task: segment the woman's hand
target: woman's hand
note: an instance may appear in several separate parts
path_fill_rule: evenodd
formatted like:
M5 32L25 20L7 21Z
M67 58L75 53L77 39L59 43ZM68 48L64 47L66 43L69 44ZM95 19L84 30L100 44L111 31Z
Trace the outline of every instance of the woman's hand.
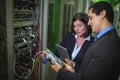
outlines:
M42 51L40 55L40 58L44 59L45 57L46 59L47 51Z
M75 73L75 71L73 67L63 62L64 66L64 69L69 71Z
M73 61L66 58L65 59L65 63L72 67L74 67L74 62Z

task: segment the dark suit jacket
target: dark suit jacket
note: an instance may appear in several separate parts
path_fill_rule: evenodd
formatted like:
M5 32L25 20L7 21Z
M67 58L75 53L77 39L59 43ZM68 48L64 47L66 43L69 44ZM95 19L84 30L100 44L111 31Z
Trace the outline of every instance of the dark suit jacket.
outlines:
M112 30L106 33L101 37L97 40L91 44L91 46L87 49L86 54L81 65L77 74L67 71L62 68L59 70L58 74L57 79L62 80L118 80L118 78L120 71L120 40L118 36L117 35L115 30Z
M66 48L67 48L70 58L71 58L72 52L73 52L76 41L74 34L70 32L68 32L61 42L60 45ZM90 41L86 40L81 48L81 49L73 61L75 62L75 69L77 73L79 67L80 67L82 61L85 54L85 52L90 45L94 40L94 39L91 35ZM59 55L55 52L58 57Z

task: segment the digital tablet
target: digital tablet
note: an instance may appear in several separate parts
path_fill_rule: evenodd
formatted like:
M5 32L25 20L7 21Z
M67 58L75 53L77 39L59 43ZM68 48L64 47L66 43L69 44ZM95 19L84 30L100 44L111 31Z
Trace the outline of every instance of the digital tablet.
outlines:
M57 49L60 56L64 61L65 58L70 59L69 56L67 49L58 44L54 44L56 45L56 49Z

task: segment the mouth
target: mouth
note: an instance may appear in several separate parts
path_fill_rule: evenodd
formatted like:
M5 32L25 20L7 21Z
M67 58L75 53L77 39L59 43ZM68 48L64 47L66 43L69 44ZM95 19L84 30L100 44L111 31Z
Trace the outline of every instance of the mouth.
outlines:
M93 26L90 27L93 28Z
M79 32L75 33L78 35L81 33Z

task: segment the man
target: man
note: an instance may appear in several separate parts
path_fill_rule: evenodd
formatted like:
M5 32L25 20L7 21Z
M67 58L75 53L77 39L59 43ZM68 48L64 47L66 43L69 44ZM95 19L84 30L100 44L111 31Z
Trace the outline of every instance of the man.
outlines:
M92 27L92 31L97 33L97 35L96 39L91 45L86 52L86 54L80 68L79 69L78 73L75 73L73 68L64 63L65 65L65 67L63 68L54 60L53 60L55 64L50 66L52 67L52 69L58 73L57 78L60 80L118 80L118 77L120 73L120 40L117 34L113 25L114 15L113 9L112 8L110 4L106 2L101 1L96 3L91 6L90 7L88 12L89 20L88 24Z

